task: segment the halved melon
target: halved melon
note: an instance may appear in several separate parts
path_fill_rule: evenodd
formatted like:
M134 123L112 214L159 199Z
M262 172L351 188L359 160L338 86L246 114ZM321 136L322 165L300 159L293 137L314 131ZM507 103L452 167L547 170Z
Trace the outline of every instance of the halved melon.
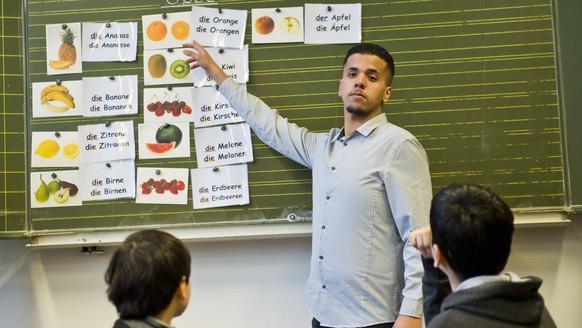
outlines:
M146 143L146 146L148 150L152 153L157 155L161 155L165 154L169 152L175 148L176 142L171 142L169 143Z

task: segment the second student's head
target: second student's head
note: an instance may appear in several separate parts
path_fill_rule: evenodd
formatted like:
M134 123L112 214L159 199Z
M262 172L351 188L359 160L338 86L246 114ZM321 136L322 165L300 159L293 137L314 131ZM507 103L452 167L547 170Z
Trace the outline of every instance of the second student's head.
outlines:
M441 254L446 260L450 268L460 277L464 280L478 275L495 275L500 273L506 265L510 252L514 227L514 219L513 214L508 206L501 198L488 188L479 185L454 183L442 189L434 196L430 213L430 221L433 243L437 245Z

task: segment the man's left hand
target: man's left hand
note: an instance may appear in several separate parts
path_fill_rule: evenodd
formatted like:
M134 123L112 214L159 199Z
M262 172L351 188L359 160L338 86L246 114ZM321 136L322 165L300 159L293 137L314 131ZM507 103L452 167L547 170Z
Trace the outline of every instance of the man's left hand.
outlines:
M399 315L393 327L394 328L421 328L422 326L422 320L423 319L414 317L403 315Z

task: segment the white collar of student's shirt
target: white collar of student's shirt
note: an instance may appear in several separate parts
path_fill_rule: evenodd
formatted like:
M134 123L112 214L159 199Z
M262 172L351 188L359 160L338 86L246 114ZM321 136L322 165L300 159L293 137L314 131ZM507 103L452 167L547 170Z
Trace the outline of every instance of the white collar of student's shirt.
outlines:
M147 317L146 317L145 321L153 324L162 325L163 327L172 328L176 328L173 326L169 325L166 323L160 320L150 316L149 316Z
M473 277L466 280L459 284L456 291L458 291L476 287L484 285L492 282L505 281L512 281L514 282L527 280L521 278L512 272L507 272L502 274L496 275L486 275Z

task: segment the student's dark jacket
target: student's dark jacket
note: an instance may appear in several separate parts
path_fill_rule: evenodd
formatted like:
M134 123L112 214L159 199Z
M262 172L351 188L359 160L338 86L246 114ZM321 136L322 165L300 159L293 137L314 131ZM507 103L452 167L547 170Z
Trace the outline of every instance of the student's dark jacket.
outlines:
M425 270L425 276L423 280L423 286L425 321L427 328L436 328L445 327L452 328L459 327L482 328L521 328L526 327L555 328L556 326L545 306L542 296L537 292L543 281L536 277L528 277L519 282L505 281L492 282L482 285L457 291L452 294L447 277L438 269L434 269L432 259L423 259Z

